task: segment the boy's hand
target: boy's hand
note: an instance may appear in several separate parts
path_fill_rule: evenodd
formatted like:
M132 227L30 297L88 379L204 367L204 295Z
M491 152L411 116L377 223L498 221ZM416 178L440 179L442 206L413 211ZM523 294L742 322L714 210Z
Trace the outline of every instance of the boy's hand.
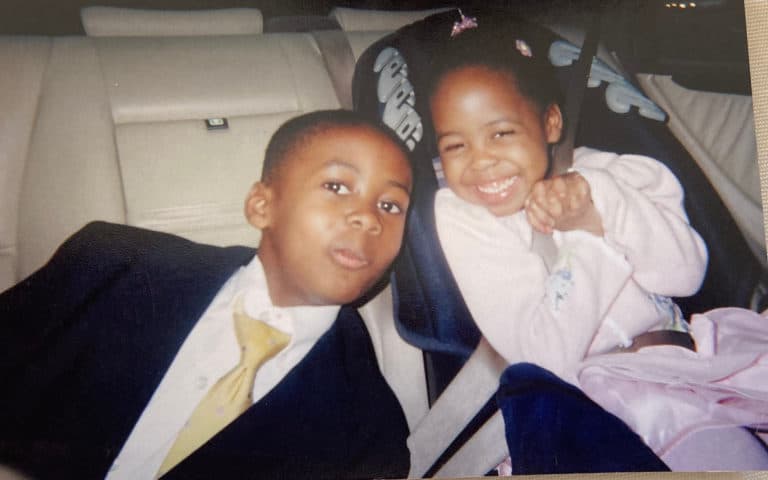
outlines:
M538 181L533 187L525 203L525 209L528 220L534 229L546 234L550 234L555 230L565 231L572 230L583 230L598 236L604 236L602 220L592 201L590 186L582 176L574 171L565 174Z

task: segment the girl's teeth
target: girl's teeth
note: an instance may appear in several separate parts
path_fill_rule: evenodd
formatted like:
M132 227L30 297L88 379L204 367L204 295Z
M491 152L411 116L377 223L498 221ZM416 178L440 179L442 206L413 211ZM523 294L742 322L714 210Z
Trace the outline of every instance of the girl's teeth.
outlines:
M480 192L487 194L495 194L499 193L503 191L513 184L516 180L518 176L514 176L502 181L497 181L482 185L477 187Z

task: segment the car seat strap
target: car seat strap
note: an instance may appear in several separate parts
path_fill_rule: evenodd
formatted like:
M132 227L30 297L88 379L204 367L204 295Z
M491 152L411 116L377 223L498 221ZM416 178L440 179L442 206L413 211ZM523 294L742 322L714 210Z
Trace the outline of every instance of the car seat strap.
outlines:
M600 11L592 15L591 22L586 32L581 51L569 77L566 99L563 113L567 123L564 137L554 150L552 161L551 174L556 175L564 173L572 166L575 136L577 130L580 112L588 81L593 60L596 53L600 34ZM557 249L551 236L534 230L531 249L541 257L548 271L551 272L557 259Z
M567 122L565 136L555 149L551 173L556 175L564 173L572 166L575 138L578 127L580 113L594 57L596 53L600 34L600 12L592 15L590 24L586 32L580 55L574 65L568 81L565 104L564 116Z

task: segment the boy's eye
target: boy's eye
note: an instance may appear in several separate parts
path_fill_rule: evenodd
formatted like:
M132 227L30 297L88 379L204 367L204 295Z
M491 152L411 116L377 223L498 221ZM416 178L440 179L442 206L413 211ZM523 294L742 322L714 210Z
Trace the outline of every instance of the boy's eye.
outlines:
M330 181L332 182L325 182L322 187L336 194L341 195L347 195L351 193L350 189L345 185L343 183Z
M395 214L399 214L403 212L403 210L397 203L389 201L380 201L378 205L380 209L388 213Z
M494 133L494 138L500 138L512 135L516 133L514 130L503 130Z

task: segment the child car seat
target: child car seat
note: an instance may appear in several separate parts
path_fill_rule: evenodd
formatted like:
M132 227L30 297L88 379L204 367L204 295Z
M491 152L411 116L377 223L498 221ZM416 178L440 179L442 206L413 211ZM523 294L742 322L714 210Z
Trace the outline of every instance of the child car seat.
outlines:
M424 350L430 404L435 402L478 346L485 348L479 331L471 317L439 246L434 221L434 195L439 182L432 165L437 151L432 135L425 90L432 51L448 42L452 23L459 18L457 11L448 11L407 26L373 44L358 60L353 83L353 96L356 109L381 120L395 131L411 151L414 170L414 191L402 251L395 264L392 278L395 307L395 321L402 338ZM662 160L680 179L686 191L686 205L692 225L699 231L709 248L711 259L702 289L694 297L677 300L686 314L727 305L748 307L754 289L762 273L730 215L690 156L659 120L642 117L637 108L622 114L610 110L605 100L610 84L604 81L599 87L590 88L586 93L575 142L606 150L644 154ZM536 26L515 22L505 11L471 12L483 28L527 28L535 28L548 45L563 39ZM621 461L605 467L610 471L663 468L652 453L641 452L642 462ZM516 471L524 471L533 459L513 456ZM556 383L546 372L538 372L539 381L527 384L541 386ZM586 471L584 466L562 465L561 472ZM526 473L550 473L554 471L538 464ZM553 420L553 412L539 412L539 427L544 426L546 416ZM567 83L570 67L561 69L563 86ZM516 420L507 418L507 439L512 444L510 426ZM507 374L505 392L516 379ZM518 439L533 432L516 431ZM434 473L435 465L421 473ZM537 408L534 401L524 408ZM634 451L643 451L640 443ZM469 425L470 433L477 425Z

